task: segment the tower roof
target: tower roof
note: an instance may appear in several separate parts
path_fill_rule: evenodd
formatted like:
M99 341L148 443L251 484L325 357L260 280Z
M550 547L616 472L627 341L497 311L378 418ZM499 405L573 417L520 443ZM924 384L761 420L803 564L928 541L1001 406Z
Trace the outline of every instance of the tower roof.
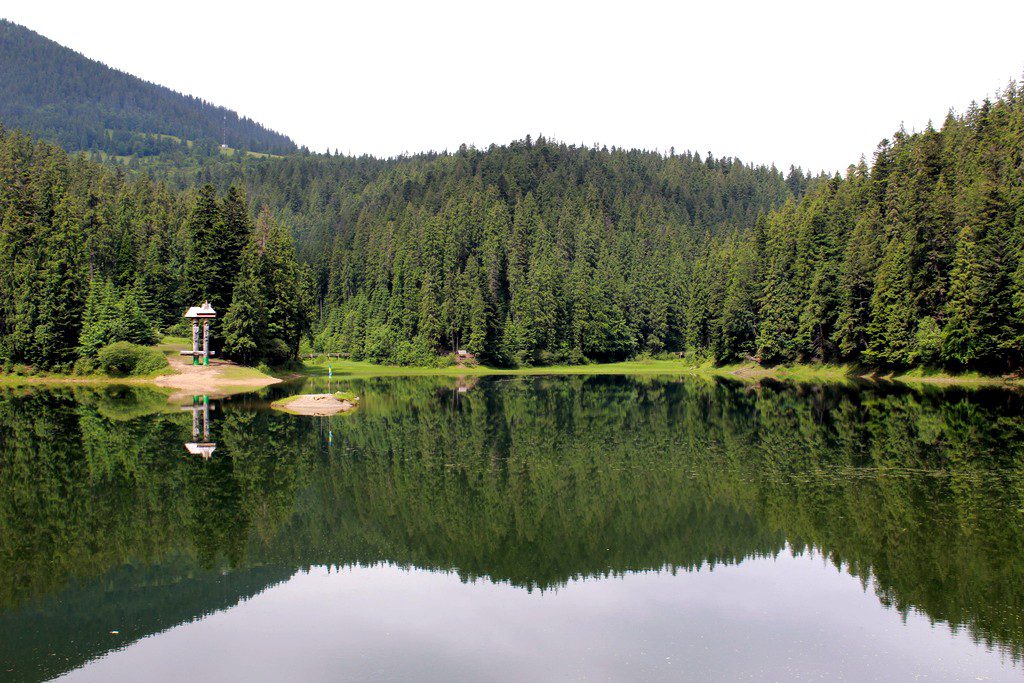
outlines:
M204 302L202 306L192 306L186 311L183 317L186 318L216 318L216 312L208 302Z

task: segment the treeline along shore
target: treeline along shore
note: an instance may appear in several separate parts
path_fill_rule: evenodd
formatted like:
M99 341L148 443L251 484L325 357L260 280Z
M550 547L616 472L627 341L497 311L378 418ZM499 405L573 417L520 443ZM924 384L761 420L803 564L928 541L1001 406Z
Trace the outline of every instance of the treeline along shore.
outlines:
M184 308L208 299L221 314L216 330L219 353L247 364L283 364L305 353L342 353L353 360L404 365L437 365L461 349L490 367L521 367L683 357L700 363L839 364L885 373L921 368L1016 375L1024 361L1024 107L1015 82L998 95L919 132L900 131L843 174L812 176L705 154L579 147L531 137L505 145L385 159L299 152L283 157L183 157L171 167L152 156L125 164L101 164L13 130L0 131L0 362L46 370L92 372L102 346L118 341L147 345L175 326Z

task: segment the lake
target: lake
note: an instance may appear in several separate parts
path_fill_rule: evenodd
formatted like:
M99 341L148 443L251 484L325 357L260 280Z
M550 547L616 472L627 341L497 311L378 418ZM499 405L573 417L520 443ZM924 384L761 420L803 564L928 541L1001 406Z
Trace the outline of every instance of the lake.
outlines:
M885 385L809 386L653 377L334 378L222 399L168 403L165 395L143 387L0 389L0 680L342 680L349 679L505 680L856 679L1020 680L1024 642L1024 395L997 389L915 389ZM353 390L364 399L356 412L327 419L272 412L268 401L298 391Z

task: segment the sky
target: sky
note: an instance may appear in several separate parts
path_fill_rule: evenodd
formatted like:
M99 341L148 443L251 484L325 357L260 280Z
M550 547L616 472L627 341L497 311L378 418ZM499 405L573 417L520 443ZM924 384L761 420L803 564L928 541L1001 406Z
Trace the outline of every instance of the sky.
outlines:
M930 1L673 2L449 1L272 2L221 0L160 2L0 0L0 15L115 68L238 111L312 149L390 156L406 152L453 150L463 143L482 147L538 134L572 143L712 153L785 169L794 164L812 172L842 170L900 127L917 131L998 92L1024 73L1024 1Z

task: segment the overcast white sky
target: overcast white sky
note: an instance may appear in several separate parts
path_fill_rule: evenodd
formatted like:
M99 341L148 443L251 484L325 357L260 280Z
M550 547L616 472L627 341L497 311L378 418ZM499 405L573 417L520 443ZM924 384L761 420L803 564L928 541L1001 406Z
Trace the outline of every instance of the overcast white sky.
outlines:
M482 147L540 133L566 141L658 149L689 149L785 167L795 164L811 170L844 168L903 124L913 130L995 93L1024 72L1024 2L980 0L953 2L849 1L674 2L508 2L426 0L402 2L364 0L357 2L102 1L0 0L0 14L104 63L183 92L232 108L320 152L327 148L386 156L408 151L455 149L462 142Z

